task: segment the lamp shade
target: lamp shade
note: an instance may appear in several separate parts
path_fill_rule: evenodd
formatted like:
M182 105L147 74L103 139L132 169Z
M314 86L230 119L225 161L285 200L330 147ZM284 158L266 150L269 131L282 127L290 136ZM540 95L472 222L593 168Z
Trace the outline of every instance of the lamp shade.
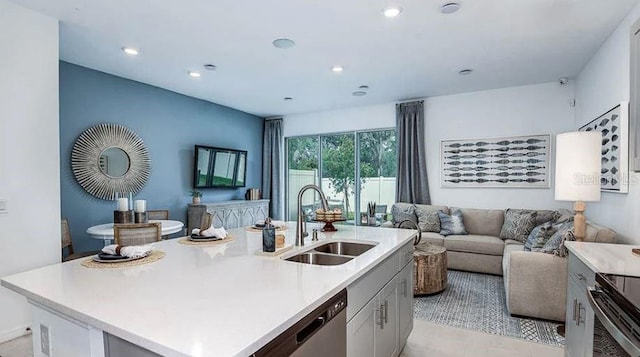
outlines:
M601 192L600 178L601 174L601 146L602 136L601 132L589 131L591 132L573 132L558 134L556 140L555 199L561 201L599 201Z

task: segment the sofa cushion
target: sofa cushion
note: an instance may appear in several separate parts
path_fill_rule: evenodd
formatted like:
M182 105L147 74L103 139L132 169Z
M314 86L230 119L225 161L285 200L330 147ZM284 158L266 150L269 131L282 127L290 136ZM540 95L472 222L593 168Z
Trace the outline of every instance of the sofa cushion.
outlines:
M447 250L490 255L498 256L502 256L505 246L504 241L499 238L494 236L478 235L473 235L451 235L444 238L444 245Z
M568 240L569 241L576 240L573 231L574 227L573 222L569 222L561 224L555 226L556 231L546 242L541 248L532 247L531 251L537 252L541 252L551 254L562 257L566 257L568 254L567 250L564 246L564 242Z
M518 245L523 246L523 244L522 242L510 239L506 239L505 241L504 239L505 246L508 245Z
M440 222L438 214L438 210L448 214L448 207L444 206L438 206L415 204L415 213L417 217L419 227L422 232L440 232Z
M509 209L512 211L520 213L521 212L536 212L536 222L535 226L538 226L544 223L552 221L556 221L561 215L559 211L553 210L543 210L521 209Z
M466 232L462 213L458 210L453 210L450 216L442 211L438 211L438 215L440 220L440 228L441 226L440 235L446 236L455 234L460 235L467 235L467 230Z
M534 211L518 211L509 209L504 212L504 223L501 229L500 237L504 239L513 239L524 243L536 224L537 213Z
M394 224L396 224L408 219L417 224L418 222L417 217L415 213L415 205L412 203L396 202L398 203L393 204L391 210L392 217Z
M534 228L529 235L524 245L524 249L531 252L532 248L542 248L555 232L557 228L553 224L552 222L546 222Z
M469 234L482 235L486 235L498 237L500 236L500 232L504 221L504 210L498 210L476 209L458 208L451 208L451 211L458 209L462 212L466 230Z
M422 232L422 236L421 243L428 243L433 244L439 246L444 246L444 236L440 235L439 233L429 232Z

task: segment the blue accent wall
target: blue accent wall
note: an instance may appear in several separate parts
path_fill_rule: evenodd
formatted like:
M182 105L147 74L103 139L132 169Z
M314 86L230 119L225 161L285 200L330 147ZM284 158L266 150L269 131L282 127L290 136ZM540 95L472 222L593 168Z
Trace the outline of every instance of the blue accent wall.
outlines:
M151 174L144 188L133 199L146 199L148 209L170 209L170 218L186 223L187 213L187 204L191 202L189 192L192 188L193 162L193 146L197 144L244 150L248 151L247 174L247 187L235 189L202 189L204 202L243 199L246 188L261 186L261 169L264 119L247 113L138 82L129 80L65 62L60 62L60 121L61 205L62 217L68 218L75 251L97 250L103 246L103 241L89 238L85 229L96 224L112 222L115 203L97 198L86 193L73 177L70 160L72 148L79 135L88 128L100 123L117 123L130 128L145 142L151 158Z

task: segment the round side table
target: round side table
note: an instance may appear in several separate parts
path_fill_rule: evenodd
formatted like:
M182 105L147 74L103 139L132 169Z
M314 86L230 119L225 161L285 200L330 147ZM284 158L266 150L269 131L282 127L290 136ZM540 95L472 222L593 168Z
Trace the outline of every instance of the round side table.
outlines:
M447 286L447 262L446 247L438 246L432 244L424 243L416 246L413 254L414 258L414 295L418 295L433 294L441 292L445 290Z

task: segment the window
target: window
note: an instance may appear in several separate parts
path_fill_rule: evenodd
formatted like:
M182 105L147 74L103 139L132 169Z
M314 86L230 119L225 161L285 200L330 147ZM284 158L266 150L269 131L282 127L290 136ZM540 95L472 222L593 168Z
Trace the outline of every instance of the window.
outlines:
M296 221L298 192L304 185L315 184L321 187L327 198L330 208L341 208L347 221L342 224L360 224L362 214L366 215L368 202L376 202L377 206L376 213L377 223L384 221L395 199L396 165L396 129L384 129L386 130L365 131L286 138L287 151L286 201L287 219ZM308 193L303 196L302 209L308 220L312 217L315 210L320 207L320 202L317 194Z

